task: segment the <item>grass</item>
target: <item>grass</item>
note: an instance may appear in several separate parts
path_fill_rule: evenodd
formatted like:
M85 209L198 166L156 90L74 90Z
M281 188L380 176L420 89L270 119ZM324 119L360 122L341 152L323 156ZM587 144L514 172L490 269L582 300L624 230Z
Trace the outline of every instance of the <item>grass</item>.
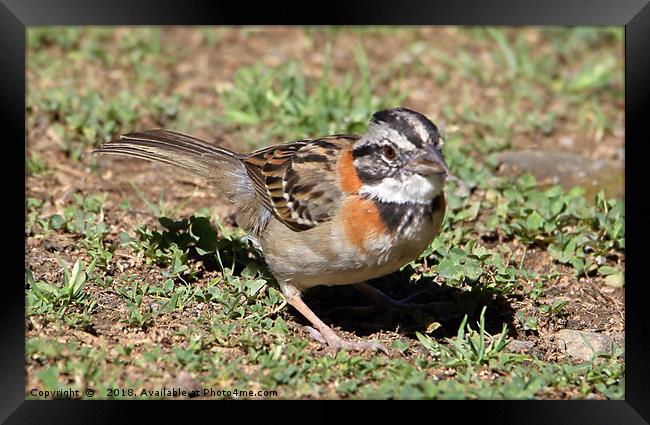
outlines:
M30 390L77 389L84 398L166 398L160 387L183 387L194 395L215 398L612 398L624 398L624 351L616 345L581 364L559 352L552 341L554 330L575 327L613 333L624 326L617 302L622 296L625 268L625 203L602 192L591 200L582 189L543 184L527 174L513 180L499 174L497 153L570 136L578 139L577 150L614 143L622 128L621 30L611 28L541 29L467 28L440 32L440 44L413 28L312 28L292 30L315 54L271 64L246 53L226 70L207 64L218 77L187 77L197 88L192 93L180 88L181 64L207 52L228 52L229 36L245 47L263 39L263 30L198 28L192 37L160 29L39 28L28 31L29 66L26 231L27 398L40 398ZM209 139L214 134L241 151L273 142L333 133L363 132L372 112L402 103L431 115L444 131L446 160L457 179L446 184L447 213L442 233L420 257L397 273L372 282L395 298L417 293L416 302L439 303L434 309L361 318L331 316L326 311L343 303L365 304L350 288L318 287L306 294L307 302L345 334L378 339L391 348L393 356L326 351L307 339L300 316L290 310L256 248L232 222L209 189L185 182L176 175L138 162L100 167L88 158L89 149L121 132L157 126L195 132ZM522 352L511 348L526 341L534 348ZM585 302L596 318L584 319ZM67 69L52 57L70 60Z
M399 105L405 96L400 94L396 88L399 84L399 79L394 81L394 86L382 97L372 94L377 84L371 76L364 50L358 45L354 50L357 72L348 72L340 82L333 81L331 77L331 46L325 53L326 61L322 75L318 81L308 82L298 62L294 61L275 69L265 69L259 65L238 70L235 76L233 87L222 92L225 110L224 117L226 123L244 126L257 132L262 131L267 137L281 135L284 139L295 140L319 134L356 133L364 131L369 116L379 110Z
M32 85L28 91L27 108L31 116L42 115L47 118L65 153L74 161L79 160L82 151L87 145L96 146L103 141L115 136L119 131L132 126L146 118L149 122L161 125L167 120L177 115L182 99L180 95L164 94L170 87L170 77L158 71L166 58L174 58L174 52L164 50L159 41L159 31L148 29L130 31L127 36L112 38L112 31L104 28L45 28L31 30L27 39L32 53L29 59L32 66L41 68L40 76L52 78L38 79L38 85ZM109 87L99 88L93 72L94 66L105 69L116 68L129 75L138 75L135 80L131 79L128 86L114 91ZM74 65L65 67L60 63L51 63L49 54L39 53L46 48L56 49L66 63ZM89 84L80 86L74 83L82 78Z

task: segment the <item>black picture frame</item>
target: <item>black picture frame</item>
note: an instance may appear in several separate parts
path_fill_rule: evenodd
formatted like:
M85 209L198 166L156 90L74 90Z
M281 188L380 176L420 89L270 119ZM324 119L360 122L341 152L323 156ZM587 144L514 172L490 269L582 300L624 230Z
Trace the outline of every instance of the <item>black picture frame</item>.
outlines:
M624 401L513 401L463 406L453 403L439 403L425 412L433 422L447 412L457 424L475 416L484 422L532 424L641 424L650 422L650 369L648 365L650 350L650 330L646 313L642 261L646 232L641 222L650 212L650 198L645 197L644 154L644 144L650 142L649 127L645 112L650 104L650 7L647 0L566 0L561 2L512 0L488 3L484 0L431 1L403 0L398 2L358 1L336 1L313 3L252 3L216 1L167 1L0 0L0 112L2 127L2 149L12 151L1 168L3 200L0 204L0 219L5 246L11 247L2 258L3 286L0 313L0 384L0 421L13 424L36 423L119 423L135 421L134 410L146 411L147 423L170 418L176 412L186 421L198 413L211 415L205 420L216 421L221 419L223 404L216 408L213 404L171 409L118 401L85 402L81 401L25 401L24 308L24 270L20 265L20 243L24 249L25 189L25 164L16 140L27 140L25 125L25 61L26 27L45 25L292 24L523 25L625 25L625 148L627 155L625 167L627 232L626 271L626 393ZM277 408L239 410L248 418L256 411L271 420L284 420L289 413L300 420L296 409ZM319 409L320 416L341 416L341 411ZM401 409L396 412L401 417L410 413ZM363 408L364 415L378 410Z

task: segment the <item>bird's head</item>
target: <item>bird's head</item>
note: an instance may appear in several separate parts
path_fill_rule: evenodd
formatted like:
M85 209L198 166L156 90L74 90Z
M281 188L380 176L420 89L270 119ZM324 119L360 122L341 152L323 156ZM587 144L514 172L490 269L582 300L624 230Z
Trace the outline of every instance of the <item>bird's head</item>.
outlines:
M442 139L437 127L424 115L406 108L395 108L377 112L373 115L367 131L353 146L352 154L355 167L362 184L359 192L384 202L407 203L429 203L441 193L448 170L441 150Z

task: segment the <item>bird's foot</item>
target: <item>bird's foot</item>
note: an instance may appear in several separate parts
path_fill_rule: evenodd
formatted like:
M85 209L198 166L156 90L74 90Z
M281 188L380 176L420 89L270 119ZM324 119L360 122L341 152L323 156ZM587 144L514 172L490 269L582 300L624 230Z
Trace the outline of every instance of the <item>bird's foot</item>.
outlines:
M373 296L371 299L373 303L369 305L361 306L347 306L335 307L327 312L328 315L339 317L363 317L371 315L379 315L391 317L414 317L431 316L436 317L440 315L444 315L445 303L439 302L419 303L411 301L426 291L422 291L399 300L394 299L382 293L381 296Z
M335 352L341 349L345 350L362 351L381 351L387 355L389 355L389 351L382 343L375 341L355 341L344 339L339 336L330 328L325 328L320 331L310 326L306 326L305 328L312 338L324 345L326 345L335 350Z

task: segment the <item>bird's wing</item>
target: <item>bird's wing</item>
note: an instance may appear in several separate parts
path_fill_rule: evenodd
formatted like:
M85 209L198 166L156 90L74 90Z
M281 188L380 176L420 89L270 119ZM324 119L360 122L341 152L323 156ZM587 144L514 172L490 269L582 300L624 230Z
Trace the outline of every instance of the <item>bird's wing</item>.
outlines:
M359 137L350 135L336 135L317 139L296 141L264 148L247 155L242 160L262 202L276 217L291 229L297 231L307 230L318 224L330 220L334 210L339 206L343 195L340 182L339 163L342 154L350 151L352 145Z

